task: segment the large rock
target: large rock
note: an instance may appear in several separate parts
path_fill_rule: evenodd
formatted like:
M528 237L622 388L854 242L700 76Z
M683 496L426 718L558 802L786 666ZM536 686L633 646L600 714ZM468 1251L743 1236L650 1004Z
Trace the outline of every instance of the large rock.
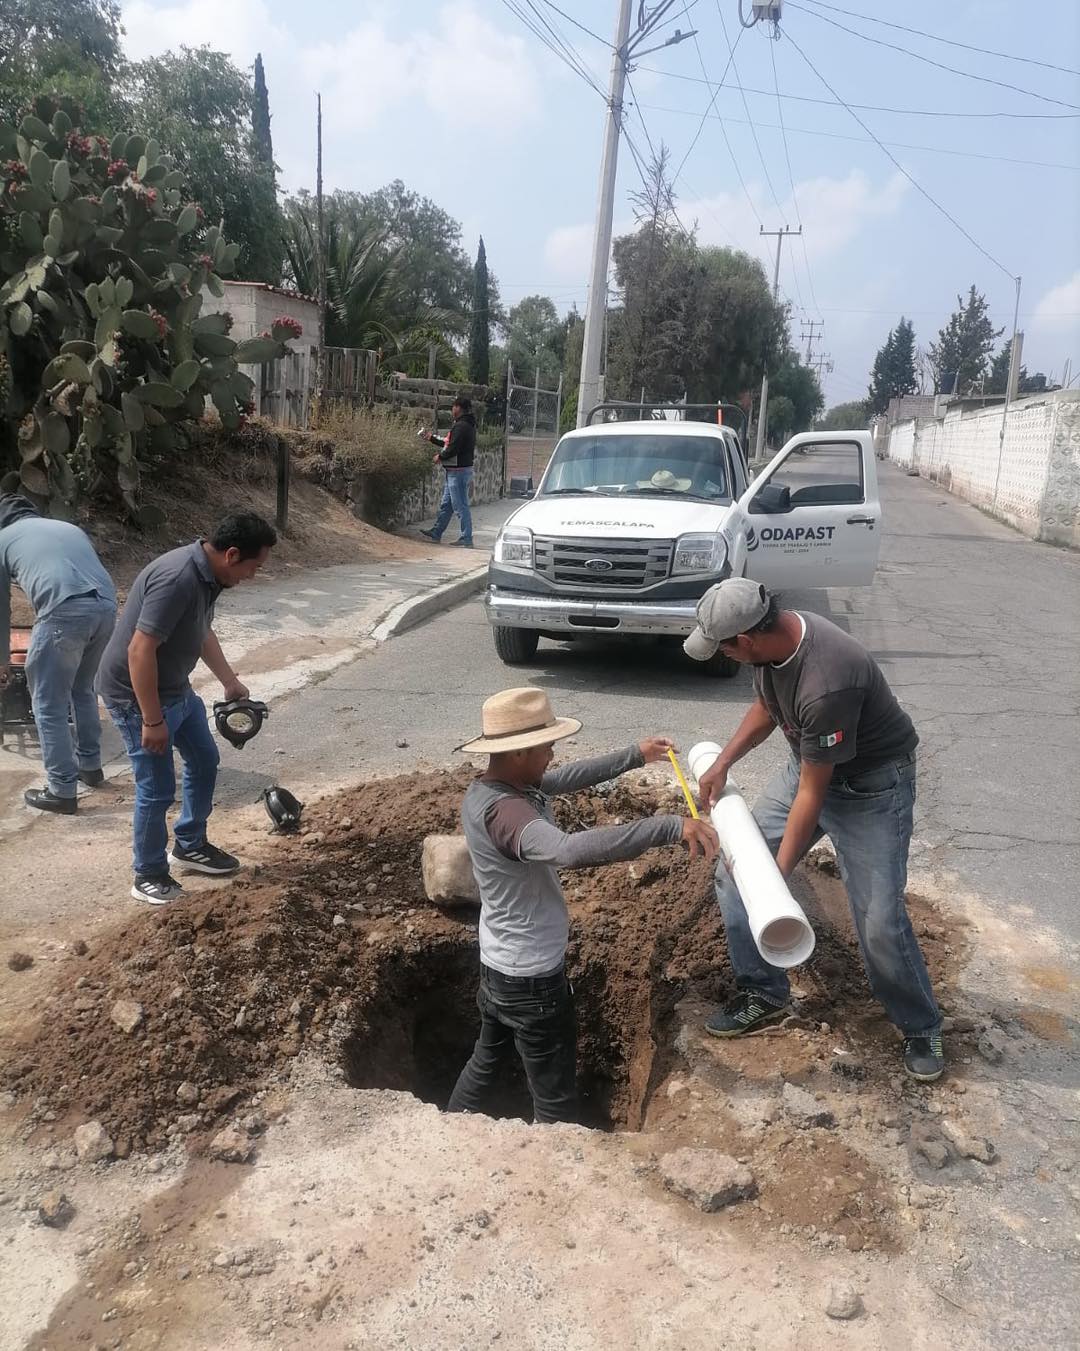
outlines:
M835 1117L830 1109L817 1101L809 1091L791 1083L785 1083L782 1092L782 1101L785 1112L795 1125L805 1128L816 1126L830 1127L835 1125Z
M209 1154L213 1158L228 1162L245 1163L254 1151L254 1144L246 1135L232 1126L224 1128L216 1134L209 1146Z
M38 1216L42 1223L52 1228L62 1228L66 1226L74 1215L75 1211L74 1207L67 1196L61 1190L55 1189L47 1192L41 1198L38 1208Z
M425 892L429 900L440 905L460 905L479 904L479 892L464 836L442 835L429 835L423 840L422 873Z
M711 1149L696 1149L684 1147L662 1156L659 1163L661 1176L666 1187L706 1212L713 1212L740 1200L752 1198L757 1190L755 1179L749 1169L730 1156Z
M827 1288L824 1308L828 1317L838 1320L849 1320L859 1315L863 1310L862 1300L859 1294L848 1282L837 1281L830 1284Z
M74 1132L74 1144L79 1160L83 1162L96 1162L111 1156L114 1151L114 1144L102 1125L97 1120L80 1125Z
M951 1142L962 1157L973 1159L990 1165L998 1158L994 1144L987 1138L970 1134L958 1123L946 1120L941 1123L942 1134Z
M144 1019L144 1012L142 1006L133 1000L122 999L115 1002L110 1013L111 1020L123 1031L128 1034L133 1033L142 1023Z

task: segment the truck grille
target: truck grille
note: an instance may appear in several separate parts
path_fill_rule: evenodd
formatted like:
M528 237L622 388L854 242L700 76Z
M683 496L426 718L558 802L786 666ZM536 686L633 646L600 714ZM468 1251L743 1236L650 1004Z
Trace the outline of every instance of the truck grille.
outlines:
M537 572L555 585L590 589L641 589L663 580L669 575L674 540L595 540L568 538L534 537L534 566Z

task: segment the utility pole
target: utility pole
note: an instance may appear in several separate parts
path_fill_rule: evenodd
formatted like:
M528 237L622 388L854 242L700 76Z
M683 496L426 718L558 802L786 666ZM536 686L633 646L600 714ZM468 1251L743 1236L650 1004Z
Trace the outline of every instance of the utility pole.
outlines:
M809 367L812 363L812 347L815 336L815 328L820 329L824 327L824 321L817 321L804 319L800 321L803 331L802 336L806 338L807 343L805 364ZM805 331L809 329L808 333Z
M327 269L325 252L323 177L322 104L320 92L317 96L317 143L316 204L317 224L316 257L319 312L318 341L319 345L316 372L315 402L318 418L323 414L322 402L326 371L325 322L327 299Z
M663 0L647 13L644 4L639 4L639 26L630 35L631 0L619 0L607 103L588 297L586 306L577 416L577 426L582 427L598 400L601 351L604 345L605 318L619 139L622 123L624 90L628 66L632 55L640 57L694 37L696 29L684 33L677 29L671 37L654 47L638 50L642 41L657 29L677 0Z
M755 459L760 460L763 454L767 416L768 388L768 373L767 368L763 373L755 447ZM784 238L791 235L802 235L801 224L796 231L786 226L778 230L768 231L761 227L759 233L763 236L775 236L777 240L777 248L773 287L773 300L775 305L778 298L781 251Z
M1007 382L1001 426L999 434L999 448L992 505L996 507L1000 482L1005 434L1010 403L1015 397L1015 390L1019 377L1021 340L1018 331L1018 323L1022 281L1018 275L1015 279L1015 298L1009 373Z
M577 416L577 425L581 428L598 400L598 388L606 302L619 136L621 129L626 68L626 48L630 24L631 0L620 0L610 78L610 87L601 162L599 195L594 232L589 291L586 307Z

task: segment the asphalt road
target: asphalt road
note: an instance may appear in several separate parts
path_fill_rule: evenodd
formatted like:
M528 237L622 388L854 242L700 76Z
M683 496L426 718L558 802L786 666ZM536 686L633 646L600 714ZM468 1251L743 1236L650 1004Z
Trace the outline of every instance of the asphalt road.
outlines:
M873 588L786 595L786 603L824 613L867 644L915 721L921 736L919 798L913 864L954 871L960 886L979 895L1009 919L1048 925L1080 943L1080 748L1077 731L1080 702L1080 555L1029 541L932 485L882 465L885 530L880 569ZM453 748L479 730L480 702L499 688L532 682L547 689L556 708L584 720L576 750L613 748L650 733L671 734L683 750L702 738L722 740L734 729L750 696L749 676L711 680L686 661L678 648L640 639L566 644L544 642L529 668L505 668L495 655L480 603L474 600L393 641L277 705L270 728L239 757L227 755L221 795L237 800L273 779L310 790L342 779L453 762ZM753 795L785 754L778 734L739 766L738 782Z

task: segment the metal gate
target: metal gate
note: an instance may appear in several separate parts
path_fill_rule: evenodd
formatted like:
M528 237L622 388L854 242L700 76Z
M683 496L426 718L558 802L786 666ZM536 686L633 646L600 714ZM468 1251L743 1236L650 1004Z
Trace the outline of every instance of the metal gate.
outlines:
M534 487L541 477L559 438L559 429L562 407L562 376L555 390L541 387L539 366L535 369L531 383L523 383L521 374L508 364L506 406L506 479L526 479Z

